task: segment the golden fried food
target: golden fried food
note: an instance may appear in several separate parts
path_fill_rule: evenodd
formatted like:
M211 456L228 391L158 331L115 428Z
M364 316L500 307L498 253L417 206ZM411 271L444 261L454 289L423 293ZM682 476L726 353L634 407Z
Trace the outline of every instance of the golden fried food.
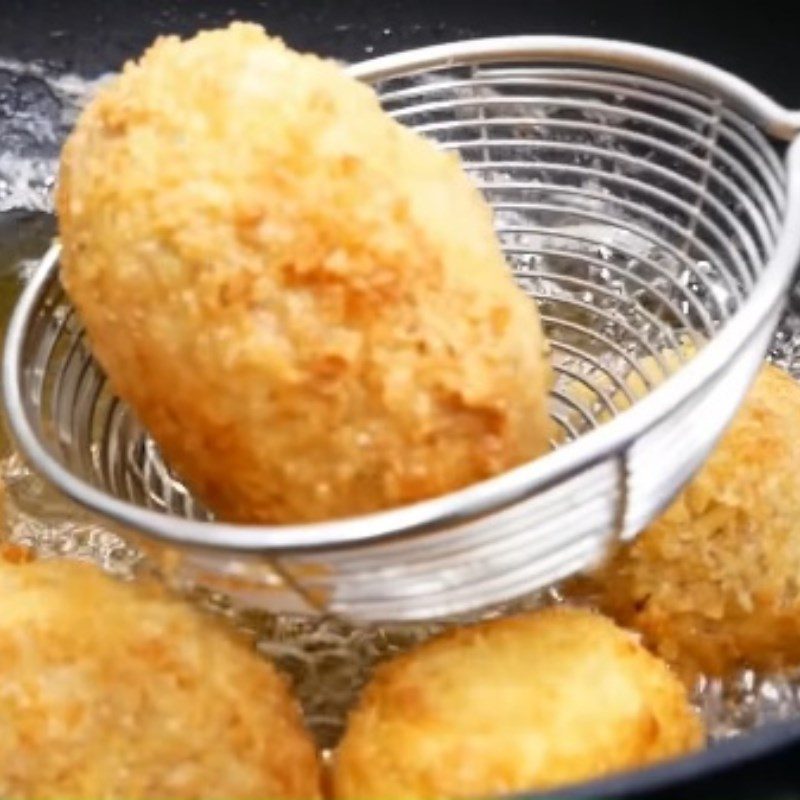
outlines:
M800 401L800 386L775 366L764 367L738 415L706 465L661 517L631 543L621 548L588 586L590 591L599 591L601 607L623 624L641 630L647 644L672 663L690 680L699 672L718 675L746 666L769 670L800 662Z
M292 696L275 669L225 630L176 601L166 599L154 588L125 585L106 577L89 565L59 561L13 564L0 559L0 797L43 800L73 798L248 800L287 798L311 800L320 796L317 757Z
M587 610L553 609L456 629L380 667L353 714L335 759L333 780L336 800L434 800L438 798L479 797L526 789L543 789L597 777L686 753L702 745L702 728L687 701L684 688L665 665L610 621Z
M550 372L537 310L516 286L494 236L490 210L452 155L445 154L383 113L372 90L350 78L334 64L292 52L253 24L235 24L224 30L201 33L191 40L161 39L89 105L63 151L57 202L63 251L62 278L115 389L132 407L162 447L169 461L219 517L234 521L280 523L334 518L400 505L454 490L532 459L546 450L549 426L545 406Z

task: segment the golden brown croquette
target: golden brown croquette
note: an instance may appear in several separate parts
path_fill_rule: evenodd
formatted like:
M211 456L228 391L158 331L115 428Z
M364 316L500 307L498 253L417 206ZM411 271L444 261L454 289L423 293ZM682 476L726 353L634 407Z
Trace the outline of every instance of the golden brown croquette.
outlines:
M545 789L601 776L681 755L702 745L702 727L688 703L683 686L667 666L610 621L586 610L562 608L526 614L453 630L379 667L352 715L335 759L333 780L336 800L435 800L439 798L482 797L525 789Z
M528 461L547 449L549 426L545 405L550 372L536 305L516 286L494 235L491 211L456 160L384 114L374 93L331 62L293 52L255 25L239 23L186 40L162 38L89 104L63 150L57 203L63 252L62 279L87 329L92 347L119 395L130 404L172 464L210 508L225 520L270 523L314 521L383 509L446 493Z
M0 561L0 797L51 800L73 798L218 800L311 799L320 797L320 777L314 745L302 725L299 710L282 678L254 650L211 620L166 597L154 587L127 585L106 577L91 565L62 561L32 561L17 557Z
M745 666L769 670L800 664L800 387L791 377L776 367L764 366L734 422L709 460L664 514L631 543L621 548L592 581L591 588L600 592L600 606L624 624L641 631L648 645L677 667L690 680L700 672L720 676Z

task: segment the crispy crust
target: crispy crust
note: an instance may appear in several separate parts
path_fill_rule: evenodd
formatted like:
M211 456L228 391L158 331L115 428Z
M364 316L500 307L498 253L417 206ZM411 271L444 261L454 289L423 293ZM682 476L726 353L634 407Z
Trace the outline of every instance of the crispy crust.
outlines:
M64 253L62 278L86 325L93 348L120 396L127 400L195 491L224 519L251 522L318 521L385 508L445 493L515 466L545 452L550 428L545 407L550 372L536 306L515 286L494 236L490 210L456 161L384 115L373 93L329 62L293 53L253 24L235 24L226 30L202 33L190 40L162 39L89 105L63 151L57 202Z
M768 671L800 663L800 411L800 385L776 367L764 367L737 417L710 460L669 509L631 544L621 549L590 585L590 590L600 589L602 607L621 622L643 632L647 644L675 665L691 681L700 672L720 676L746 666Z
M122 585L88 565L59 561L13 564L0 559L0 796L7 798L125 798L201 798L225 800L277 798L312 800L320 796L318 760L294 699L275 669L216 623L165 597L154 587Z
M340 800L405 800L485 796L532 788L543 789L595 777L679 755L702 745L702 727L688 704L684 688L665 665L609 620L585 610L554 609L454 630L380 667L350 718L346 734L336 756L334 775L335 796Z

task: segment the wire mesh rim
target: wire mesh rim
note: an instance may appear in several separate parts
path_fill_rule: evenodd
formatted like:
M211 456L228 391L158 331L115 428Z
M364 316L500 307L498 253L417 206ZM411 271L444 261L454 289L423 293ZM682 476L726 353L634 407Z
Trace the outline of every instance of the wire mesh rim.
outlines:
M325 522L275 526L238 524L185 519L123 501L77 477L48 453L37 437L24 408L20 379L26 323L57 277L59 248L57 243L44 258L20 297L9 324L3 361L3 391L12 434L32 465L67 495L88 508L127 527L174 544L210 550L249 553L280 553L326 552L425 533L438 528L485 517L516 504L601 461L618 456L640 436L722 371L746 342L750 333L781 303L800 252L800 226L782 225L773 253L750 294L730 320L697 355L653 391L615 419L539 459L447 495L390 510ZM421 48L371 60L350 68L351 75L369 81L407 75L433 67L461 66L471 61L564 60L635 69L675 80L676 71L683 83L713 90L730 99L766 131L789 136L792 115L747 83L706 63L652 48L591 39L533 36L478 40ZM783 220L800 217L800 146L794 141L787 152L787 201Z
M702 60L659 48L618 40L575 36L519 35L475 39L431 45L362 61L348 68L350 76L369 81L384 80L400 74L408 75L439 67L476 64L490 59L496 64L518 61L556 61L612 67L667 79L698 90L716 92L757 125L771 135L787 140L792 140L800 127L800 112L792 113L742 78Z

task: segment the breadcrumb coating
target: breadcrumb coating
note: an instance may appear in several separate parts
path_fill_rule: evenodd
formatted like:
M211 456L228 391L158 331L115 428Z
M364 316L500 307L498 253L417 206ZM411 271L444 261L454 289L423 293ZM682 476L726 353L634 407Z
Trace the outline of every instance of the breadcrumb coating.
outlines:
M150 799L215 800L313 800L321 795L316 751L301 722L298 706L275 669L221 626L147 585L127 585L109 578L90 565L64 561L34 561L28 564L20 552L6 552L0 560L0 796L9 800Z
M384 114L374 93L329 62L291 51L256 25L239 23L183 41L163 37L88 105L63 151L57 200L63 254L62 279L116 392L130 404L182 477L221 519L243 522L280 523L325 520L397 506L455 490L528 461L547 450L549 426L545 403L551 374L536 305L516 286L494 235L491 211L454 156L441 151Z
M688 703L683 686L664 663L643 649L632 636L601 616L585 610L557 608L456 629L380 666L352 715L335 759L333 780L336 800L434 800L438 798L482 797L527 789L544 789L598 777L680 755L702 746L702 726Z
M641 631L648 645L677 667L691 681L697 674L724 675L746 667L769 671L800 664L800 484L797 473L800 462L800 387L788 374L773 366L764 366L732 425L706 464L664 514L631 543L621 548L589 584L589 591L599 591L601 607L625 625Z

